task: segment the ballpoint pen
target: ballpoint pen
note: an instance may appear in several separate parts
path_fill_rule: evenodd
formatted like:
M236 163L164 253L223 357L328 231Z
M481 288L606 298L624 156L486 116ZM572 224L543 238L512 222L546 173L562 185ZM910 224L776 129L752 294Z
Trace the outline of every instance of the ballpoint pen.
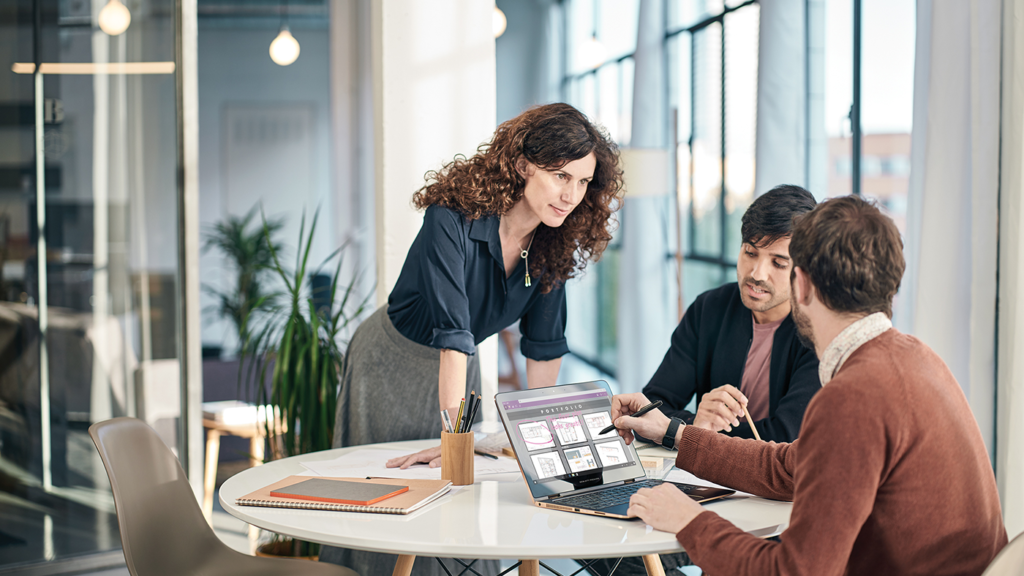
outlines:
M661 406L664 402L657 400L643 407L636 412L630 415L632 417L640 417L653 410ZM615 429L614 423L602 429L599 433L599 436L609 432Z

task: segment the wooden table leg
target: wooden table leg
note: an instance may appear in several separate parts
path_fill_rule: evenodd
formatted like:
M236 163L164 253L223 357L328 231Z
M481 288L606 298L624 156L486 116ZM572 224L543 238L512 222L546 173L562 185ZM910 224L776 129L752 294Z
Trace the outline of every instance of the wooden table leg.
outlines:
M539 560L534 559L532 560L521 560L521 564L518 571L519 576L539 576Z
M203 513L208 523L212 524L212 510L219 454L220 432L216 430L211 429L207 431L206 448L206 461L204 475L204 484Z
M412 555L399 555L393 572L393 576L409 576L411 572L416 556Z
M658 554L651 554L642 556L646 571L649 576L665 576L665 573L663 565Z

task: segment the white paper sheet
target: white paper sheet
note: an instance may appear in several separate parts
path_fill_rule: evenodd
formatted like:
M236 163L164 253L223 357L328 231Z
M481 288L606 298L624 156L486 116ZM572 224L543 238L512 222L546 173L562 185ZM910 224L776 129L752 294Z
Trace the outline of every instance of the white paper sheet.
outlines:
M374 477L420 479L441 479L441 468L431 468L424 464L415 465L403 470L399 468L386 468L386 462L390 459L407 454L408 451L381 449L365 449L354 451L331 460L305 461L301 463L307 470L321 476L340 477ZM499 458L495 460L477 455L474 459L474 474L478 476L483 475L521 473L515 459Z

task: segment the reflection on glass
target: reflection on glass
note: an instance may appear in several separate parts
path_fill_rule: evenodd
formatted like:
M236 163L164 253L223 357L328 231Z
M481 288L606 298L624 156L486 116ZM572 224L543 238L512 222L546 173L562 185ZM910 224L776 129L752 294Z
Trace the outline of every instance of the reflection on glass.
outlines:
M36 40L51 71L60 72L58 63L174 62L174 12L146 1L133 3L133 24L115 38L89 25L92 6L89 2L53 3L54 10L43 10L41 28L32 29L32 2L21 0L7 5L0 21L0 69L8 71L0 83L0 105L15 113L0 115L0 378L0 495L5 501L0 517L0 570L11 564L33 563L119 548L118 528L107 477L86 430L92 423L118 416L137 416L149 422L172 448L176 443L179 389L175 289L177 261L175 83L173 74L100 74L42 75L41 93L36 93L35 75L10 73L14 62L32 62ZM37 203L35 140L37 130L42 130L45 200ZM37 126L34 113L36 101L42 101L42 122ZM41 367L43 326L48 362ZM48 440L41 433L45 422L51 428ZM48 389L48 411L40 396Z

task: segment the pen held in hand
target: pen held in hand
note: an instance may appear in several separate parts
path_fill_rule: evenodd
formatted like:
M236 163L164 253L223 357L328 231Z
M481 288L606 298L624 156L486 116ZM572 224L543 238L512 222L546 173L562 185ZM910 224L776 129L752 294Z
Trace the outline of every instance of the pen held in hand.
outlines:
M496 455L478 450L475 450L474 453L497 461L498 457Z
M657 400L643 407L636 412L630 415L632 417L640 417L655 409L659 408L664 402ZM599 436L609 432L615 429L614 422L612 424L606 427L599 432Z

